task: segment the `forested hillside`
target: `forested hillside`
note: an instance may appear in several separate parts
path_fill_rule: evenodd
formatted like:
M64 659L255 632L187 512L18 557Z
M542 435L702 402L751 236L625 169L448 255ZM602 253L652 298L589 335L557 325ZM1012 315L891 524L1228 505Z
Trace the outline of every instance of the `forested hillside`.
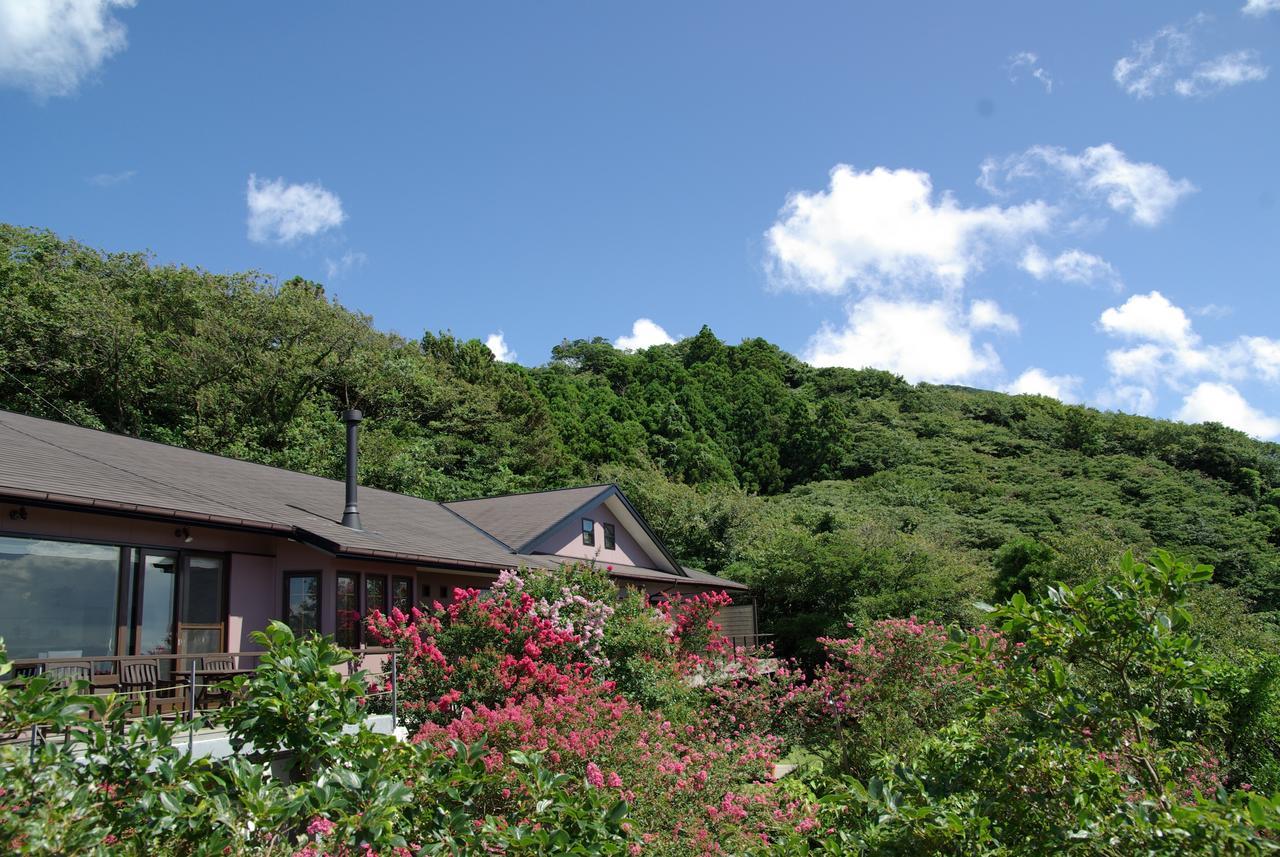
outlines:
M1200 607L1228 633L1254 633L1249 623L1232 620L1246 606L1263 614L1280 610L1280 448L1215 424L1191 426L1065 405L1050 399L908 383L883 371L810 368L761 338L728 345L707 329L679 343L626 354L602 340L563 342L538 369L496 362L482 343L429 332L410 340L376 330L369 318L328 299L319 283L155 265L144 253L101 253L42 231L0 225L0 407L335 477L341 476L343 407L365 411L360 479L366 484L441 499L605 480L618 481L685 562L754 584L766 621L793 645L845 623L914 613L942 620L971 617L971 602L1055 578L1079 581L1127 547L1165 546L1216 566L1219 588ZM424 320L430 329L449 326L444 318Z

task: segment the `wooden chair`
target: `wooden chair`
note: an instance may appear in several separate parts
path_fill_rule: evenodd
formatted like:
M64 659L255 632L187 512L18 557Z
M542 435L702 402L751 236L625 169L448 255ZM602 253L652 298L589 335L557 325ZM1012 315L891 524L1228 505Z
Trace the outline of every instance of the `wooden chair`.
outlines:
M137 694L140 712L145 715L166 710L175 710L181 705L181 701L172 691L172 686L162 687L159 662L157 659L145 659L134 661L123 661L120 666L120 692L125 695ZM166 694L161 693L166 689L170 691Z
M58 663L46 665L43 674L51 679L51 686L60 689L68 689L74 687L77 682L91 682L93 673L92 664L88 661L69 663Z
M204 677L205 681L211 684L226 680L235 667L233 658L226 656L217 656L215 657L203 657L202 662L202 668L206 671L225 671L229 675L221 677L214 675L208 675ZM203 698L207 701L217 700L219 704L225 704L229 699L230 694L227 690L209 686L204 689Z

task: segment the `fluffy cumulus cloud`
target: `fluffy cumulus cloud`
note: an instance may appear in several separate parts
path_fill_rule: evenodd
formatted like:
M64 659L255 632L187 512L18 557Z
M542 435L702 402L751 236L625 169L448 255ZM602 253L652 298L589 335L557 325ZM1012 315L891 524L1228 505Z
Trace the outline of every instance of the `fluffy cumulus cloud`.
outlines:
M1121 305L1104 310L1098 321L1100 330L1127 343L1106 353L1111 377L1110 387L1102 393L1099 404L1144 413L1152 413L1159 388L1168 388L1185 397L1177 417L1191 422L1214 420L1261 437L1272 437L1276 433L1264 431L1270 418L1250 408L1235 385L1249 380L1272 384L1280 380L1280 340L1259 336L1242 336L1220 344L1205 343L1195 331L1189 315L1158 291L1132 296Z
M1047 229L1052 209L1040 200L1016 206L964 207L949 194L935 196L929 175L920 171L879 167L864 172L842 164L831 171L829 187L823 191L791 194L775 223L765 234L770 272L776 284L835 295L850 289L897 288L914 285L938 285L950 288L960 287L969 275L982 267L989 246Z
M1229 426L1261 439L1274 439L1280 435L1280 419L1266 415L1249 404L1234 386L1223 383L1201 382L1184 399L1175 417L1185 422L1195 423L1213 421Z
M1133 222L1146 226L1155 226L1162 222L1182 198L1196 190L1190 180L1173 178L1168 171L1156 164L1130 160L1124 153L1109 142L1073 154L1062 147L1036 146L1002 160L989 159L982 166L979 184L994 195L1005 195L1012 185L1028 180L1057 176L1065 180L1070 188L1083 197L1102 201L1112 210L1129 215Z
M1009 58L1007 66L1011 83L1017 83L1022 75L1028 75L1041 83L1047 93L1052 93L1053 87L1053 81L1049 74L1041 65L1037 54L1028 50L1014 54Z
M1099 257L1078 249L1068 249L1050 258L1037 245L1031 244L1025 251L1018 265L1038 280L1055 279L1068 283L1089 284L1104 282L1117 286L1122 284L1112 265Z
M810 340L803 359L816 366L875 367L900 374L909 380L942 383L966 382L992 376L1000 371L1000 361L990 344L977 344L965 317L951 301L894 300L871 296L850 307L846 325L838 329L826 324Z
M640 318L635 321L630 334L620 336L614 341L615 347L623 350L632 351L648 348L653 346L674 343L675 339L662 327L648 318Z
M1020 326L1017 318L1001 309L995 301L983 299L972 302L969 313L969 326L974 330L990 330L1007 333L1019 333Z
M108 59L127 47L126 28L115 16L116 10L133 6L136 0L0 0L0 85L25 89L40 99L71 94Z
M1190 319L1182 309L1173 304L1158 291L1152 291L1148 295L1133 295L1120 306L1105 310L1099 320L1099 325L1105 332L1127 338L1142 339L1180 344L1188 343L1192 335Z
M1051 375L1036 367L1030 367L1004 389L1008 393L1047 396L1068 403L1080 402L1079 390L1083 381L1078 377L1071 375Z
M509 347L505 340L503 331L500 330L488 335L485 341L486 346L494 356L498 362L513 363L517 361L517 353Z
M1259 17L1266 15L1271 12L1280 11L1280 0L1247 0L1246 5L1241 10L1245 15Z
M1256 50L1238 50L1203 60L1197 55L1195 32L1210 20L1207 15L1198 15L1183 25L1169 25L1162 28L1149 38L1135 43L1130 54L1117 60L1113 68L1113 78L1126 93L1141 99L1172 92L1184 97L1204 97L1241 84L1263 80L1267 77L1268 68L1262 64ZM1250 14L1263 14L1265 10L1255 13L1248 8L1256 1L1251 0L1243 11ZM1256 0L1260 5L1275 4L1278 0Z
M284 179L260 180L254 175L250 175L247 188L248 222L248 236L251 241L286 243L316 235L339 226L346 218L339 197L316 183L287 184Z

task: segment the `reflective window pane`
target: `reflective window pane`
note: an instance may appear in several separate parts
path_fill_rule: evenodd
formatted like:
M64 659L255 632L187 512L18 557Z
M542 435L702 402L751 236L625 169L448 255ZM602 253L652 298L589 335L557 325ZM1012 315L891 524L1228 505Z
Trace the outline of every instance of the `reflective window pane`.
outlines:
M366 588L365 603L366 615L376 610L386 613L387 609L387 577L375 575L368 575L365 579Z
M190 556L187 561L187 569L183 587L180 623L185 624L218 624L222 622L223 610L223 590L222 559L215 557Z
M359 598L359 576L352 574L337 574L335 638L338 644L347 647L358 646L360 625Z
M301 635L319 630L319 574L293 574L286 577L286 622L295 634Z
M105 656L115 654L117 589L119 569L119 549L115 547L0 536L0 637L4 638L10 658Z
M392 606L407 614L413 606L413 579L406 577L395 577L393 581Z
M173 624L177 569L177 557L169 554L139 553L142 575L141 595L142 606L138 640L135 650L141 655L174 653Z

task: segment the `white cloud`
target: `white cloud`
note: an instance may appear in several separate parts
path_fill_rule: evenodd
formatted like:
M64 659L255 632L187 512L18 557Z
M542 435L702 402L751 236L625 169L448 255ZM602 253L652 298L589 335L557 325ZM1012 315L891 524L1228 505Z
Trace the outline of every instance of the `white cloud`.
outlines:
M630 335L622 335L615 340L614 344L618 349L630 351L640 350L654 346L674 343L675 339L660 326L648 318L640 318L635 321Z
M128 170L115 173L100 173L89 177L85 180L90 184L100 188L110 188L130 181L136 174L136 170Z
M1046 167L1070 181L1078 192L1087 197L1102 198L1112 210L1129 214L1133 222L1152 227L1165 218L1182 197L1195 191L1194 185L1186 179L1173 179L1165 169L1152 163L1130 161L1123 152L1110 143L1103 143L1075 155L1060 147L1036 146L999 162L990 159L983 164L979 184L997 195L1005 193L1003 183L1041 176Z
M1269 69L1261 63L1258 53L1253 50L1238 50L1205 60L1198 60L1194 36L1195 31L1211 19L1201 13L1183 25L1168 25L1146 40L1134 43L1133 53L1117 61L1113 69L1113 77L1118 85L1129 94L1140 99L1172 92L1184 97L1204 97L1238 85L1266 79ZM1250 10L1256 2L1259 8L1268 3L1273 8L1280 7L1280 0L1252 0L1242 11L1248 14L1264 14L1268 9Z
M847 324L839 330L826 324L810 340L803 359L816 366L872 367L895 372L910 380L943 383L971 382L1000 371L1000 361L990 344L976 345L963 315L949 302L894 301L870 296L850 307Z
M1247 0L1246 4L1241 10L1243 14L1256 17L1260 17L1275 11L1280 11L1280 0Z
M1138 98L1151 97L1167 89L1177 72L1192 61L1193 49L1192 31L1205 20L1203 16L1196 16L1184 27L1169 25L1162 28L1149 38L1133 44L1133 52L1117 61L1113 68L1113 79L1127 93Z
M1008 62L1008 70L1011 82L1016 83L1022 71L1027 72L1044 86L1046 93L1052 93L1053 87L1053 81L1044 68L1039 65L1038 55L1029 51L1023 51L1010 56Z
M1187 396L1178 418L1193 421L1212 419L1263 436L1259 431L1244 428L1253 417L1255 426L1265 417L1255 412L1252 417L1231 383L1252 379L1273 383L1280 381L1280 340L1259 336L1241 336L1224 344L1205 344L1193 328L1188 314L1157 291L1145 295L1133 295L1123 305L1103 311L1098 326L1105 332L1137 343L1108 351L1106 358L1111 376L1111 389L1103 393L1100 403L1149 414L1155 402L1154 389L1163 385ZM1223 408L1226 416L1206 416L1210 405Z
M1185 398L1175 418L1186 422L1195 423L1213 421L1235 428L1261 439L1272 439L1280 435L1280 419L1269 416L1251 406L1233 385L1221 383L1201 382Z
M1033 244L1026 249L1019 263L1020 267L1038 280L1042 280L1051 276L1064 282L1086 284L1102 281L1108 281L1118 286L1121 282L1114 269L1109 263L1097 256L1078 249L1068 249L1051 259L1037 246Z
M1182 309L1174 305L1158 291L1153 291L1146 295L1133 295L1123 305L1105 310L1098 321L1105 332L1121 337L1179 344L1185 344L1194 340L1190 320Z
M367 260L367 256L363 252L347 249L340 258L336 259L326 257L325 262L329 280L338 278L364 264Z
M304 237L310 237L340 225L346 219L339 197L316 183L286 184L283 178L261 181L254 175L249 176L247 191L248 217L248 236L251 241L288 243Z
M1047 396L1068 403L1075 403L1080 401L1079 389L1082 382L1079 377L1071 375L1051 375L1036 367L1030 367L1004 389L1009 393Z
M0 85L26 89L39 99L73 94L84 79L96 71L106 60L127 47L126 28L114 15L114 9L133 7L135 0L0 0Z
M1154 413L1156 402L1155 393L1147 387L1141 385L1125 384L1113 384L1110 388L1104 389L1096 398L1098 406L1135 414L1150 415Z
M1262 64L1257 50L1239 50L1199 64L1187 77L1177 80L1174 85L1175 92L1185 97L1207 96L1233 86L1264 80L1268 76L1269 68Z
M776 284L837 295L852 287L867 289L928 285L958 288L971 273L981 268L991 242L1006 241L1048 228L1052 208L1040 201L1007 208L993 205L980 208L965 208L946 192L935 200L929 174L915 170L878 167L864 173L845 164L832 169L829 189L812 193L799 192L790 196L775 223L766 233L770 272Z
M517 359L517 354L506 343L503 331L500 330L488 335L485 341L485 345L492 353L497 362L514 363Z
M1019 321L1016 317L1003 311L995 301L991 300L980 299L972 302L969 313L969 326L974 330L991 330L1008 333L1018 333L1020 329Z

